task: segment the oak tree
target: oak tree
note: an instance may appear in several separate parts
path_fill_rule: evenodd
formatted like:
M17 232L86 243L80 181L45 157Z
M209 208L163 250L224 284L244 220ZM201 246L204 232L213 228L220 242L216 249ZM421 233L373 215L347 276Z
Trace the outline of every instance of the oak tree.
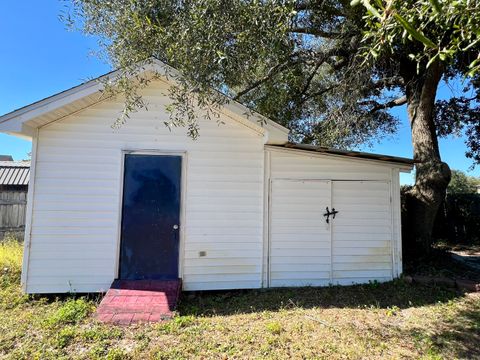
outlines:
M479 85L480 13L477 0L419 0L359 1L329 0L69 0L73 4L63 17L68 23L87 34L99 36L102 53L115 66L123 69L115 86L107 89L125 94L125 112L117 121L117 126L127 121L129 113L139 107L147 106L139 94L140 89L149 83L137 73L135 65L153 56L171 65L182 73L169 93L173 103L168 108L171 115L167 126L184 126L193 138L201 135L195 108L202 107L204 116L214 118L219 107L231 98L292 129L292 141L344 148L351 148L395 133L399 120L389 113L390 108L406 105L411 128L413 151L416 168L416 181L408 199L414 225L412 235L416 252L429 252L432 224L450 179L450 169L440 158L438 137L465 132L469 149L467 156L480 163ZM465 88L456 97L436 102L436 92L441 81L452 81L461 78Z

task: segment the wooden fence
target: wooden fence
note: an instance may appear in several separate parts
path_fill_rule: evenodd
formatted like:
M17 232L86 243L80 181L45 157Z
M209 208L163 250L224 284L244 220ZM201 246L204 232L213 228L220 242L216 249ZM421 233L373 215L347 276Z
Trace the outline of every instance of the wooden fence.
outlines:
M480 244L480 194L448 194L437 215L433 230L433 238L441 240L446 240L451 243L456 244L464 244L468 245L475 244Z
M13 190L1 191L0 189L0 241L6 234L11 233L20 238L23 238L23 234L25 227L25 220L27 191L23 190Z

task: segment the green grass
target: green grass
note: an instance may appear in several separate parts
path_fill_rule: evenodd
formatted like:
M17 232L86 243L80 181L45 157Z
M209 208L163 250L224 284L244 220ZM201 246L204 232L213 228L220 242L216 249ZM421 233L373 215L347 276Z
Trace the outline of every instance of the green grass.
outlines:
M22 248L17 242L10 240L0 244L1 293L0 300L0 358L15 359L220 359L247 358L270 359L294 358L317 359L400 358L431 359L480 358L480 297L476 295L465 295L447 289L422 287L399 281L383 284L374 283L364 286L215 292L184 294L176 316L172 321L158 324L125 327L109 326L97 322L92 316L98 301L98 297L83 297L68 295L57 297L24 296L19 287Z

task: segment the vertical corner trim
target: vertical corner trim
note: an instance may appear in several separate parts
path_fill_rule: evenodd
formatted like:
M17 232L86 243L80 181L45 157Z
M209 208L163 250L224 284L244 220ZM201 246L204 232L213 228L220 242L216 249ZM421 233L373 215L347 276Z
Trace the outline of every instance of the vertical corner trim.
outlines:
M30 170L30 174L27 197L26 216L24 240L24 246L21 279L21 285L23 292L28 292L27 286L31 244L33 216L35 183L36 179L36 168L38 145L39 129L35 129L34 135L32 141L32 149Z

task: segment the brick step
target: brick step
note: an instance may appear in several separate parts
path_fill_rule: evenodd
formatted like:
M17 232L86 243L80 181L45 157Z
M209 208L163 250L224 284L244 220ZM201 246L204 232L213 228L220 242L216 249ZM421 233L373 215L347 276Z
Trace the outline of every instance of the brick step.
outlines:
M170 319L177 304L181 289L181 279L176 280L117 280L113 282L111 287L107 292L97 309L96 315L97 319L103 322L112 324L125 325L142 322L156 322Z

